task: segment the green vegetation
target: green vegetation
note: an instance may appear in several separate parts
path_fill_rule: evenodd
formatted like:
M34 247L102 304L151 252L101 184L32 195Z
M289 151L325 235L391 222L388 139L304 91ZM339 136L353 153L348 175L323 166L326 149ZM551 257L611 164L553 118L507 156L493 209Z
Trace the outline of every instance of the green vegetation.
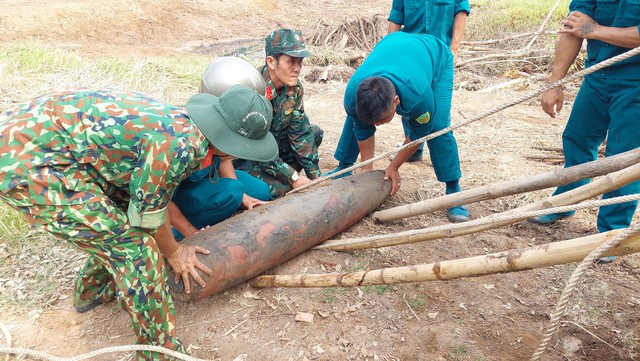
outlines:
M391 292L395 290L394 289L393 286L389 285L378 285L374 286L366 286L360 287L364 294L370 294L375 292L379 295L383 294L387 292Z
M472 10L465 29L465 40L472 40L495 39L503 38L521 33L536 31L547 15L549 11L555 4L557 0L477 0L471 2ZM560 22L567 14L570 0L562 0L546 25L546 29L555 30L560 28Z
M339 297L353 291L351 288L333 287L328 288L323 288L318 298L319 302L329 303L333 303L338 300Z
M412 307L415 312L420 311L425 309L427 304L425 296L421 293L416 293L418 294L410 294L406 295L405 299L408 304Z
M29 98L54 88L90 86L99 86L137 90L170 102L180 103L185 101L197 90L200 75L210 61L210 57L194 55L177 57L132 59L103 57L97 60L82 58L76 51L35 43L17 45L8 49L0 55L0 86L6 94L2 94L4 99L0 98L0 108L4 110L11 102Z

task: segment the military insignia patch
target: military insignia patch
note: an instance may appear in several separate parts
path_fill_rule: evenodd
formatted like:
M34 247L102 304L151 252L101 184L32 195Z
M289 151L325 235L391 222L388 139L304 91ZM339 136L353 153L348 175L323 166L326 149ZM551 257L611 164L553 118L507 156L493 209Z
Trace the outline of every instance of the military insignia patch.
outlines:
M293 112L293 108L290 108L285 111L285 115L289 115Z
M420 116L416 119L417 123L422 124L427 124L430 120L430 114L431 113L427 112Z
M266 94L265 96L268 100L272 100L274 97L274 91L272 87L270 86L268 86L266 90Z

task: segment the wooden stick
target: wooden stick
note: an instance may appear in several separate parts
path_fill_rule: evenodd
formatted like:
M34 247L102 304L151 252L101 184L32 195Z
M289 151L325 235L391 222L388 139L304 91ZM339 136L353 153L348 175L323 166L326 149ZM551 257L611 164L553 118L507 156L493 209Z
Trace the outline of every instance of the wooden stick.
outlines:
M247 319L246 319L241 322L233 327L222 336L226 336L228 335L235 330L241 326L249 320Z
M524 158L532 160L555 160L564 161L564 155L553 155L542 154L538 155L525 155Z
M489 222L485 224L454 229L440 230L418 234L414 234L380 239L374 241L348 244L348 239L339 240L340 245L331 246L331 240L325 242L321 245L327 245L333 250L346 251L379 247L384 247L446 238L450 238L496 228L522 221L527 217L508 220L500 220L504 214L520 213L574 204L579 202L619 188L625 185L640 179L640 163L630 167L608 175L595 181L567 192L538 201L515 209L485 217Z
M487 93L496 90L511 86L521 82L525 80L527 80L523 78L517 78L519 79L515 79L511 80L495 85L479 90L478 93Z
M558 169L554 171L533 176L505 182L492 184L419 202L375 212L372 217L379 221L390 221L423 214L460 205L517 194L568 184L584 179L602 175L621 170L634 164L640 163L640 148L613 156L571 167Z
M552 34L558 33L556 31L543 31L538 33L534 32L529 32L525 33L517 34L507 37L499 39L492 39L480 41L461 41L461 45L467 46L476 45L486 45L490 44L501 43L505 41L531 36L536 34L540 35L545 33Z
M347 273L317 274L283 275L260 276L249 282L252 287L350 287L370 285L378 285L445 280L467 277L475 277L499 273L513 272L582 261L594 249L623 230L616 230L570 240L545 244L527 248L518 248L503 252L454 260L449 260L426 264ZM640 252L640 235L634 235L606 253L602 256L620 256Z
M533 149L546 151L563 153L563 148L561 147L554 147L538 146L534 146Z
M546 17L541 24L538 30L533 37L525 47L523 50L525 51L529 49L537 39L541 33L544 29L545 26L553 14L553 13L558 6L562 0L558 0L555 5L551 8Z

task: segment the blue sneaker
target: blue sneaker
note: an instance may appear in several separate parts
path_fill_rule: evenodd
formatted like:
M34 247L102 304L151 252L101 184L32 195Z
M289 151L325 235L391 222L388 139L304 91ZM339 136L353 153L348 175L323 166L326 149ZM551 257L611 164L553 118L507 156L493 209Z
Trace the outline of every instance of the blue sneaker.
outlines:
M458 206L454 207L448 209L448 217L449 221L454 223L461 222L465 222L469 220L469 212L467 207L463 205L462 206Z
M529 219L528 222L541 225L547 225L552 224L559 220L570 217L575 213L573 212L567 212L565 213L561 213L546 215L535 217Z
M338 166L333 170L326 173L322 174L322 177L326 177L342 170L350 167L354 165L353 163L346 163L340 162ZM348 176L352 175L353 171L350 171L333 178L334 179L342 178Z
M469 212L467 207L463 205L454 207L448 209L448 217L449 221L454 223L461 222L465 222L469 220ZM457 181L449 183L456 183L445 187L445 194L451 194L456 193L462 191Z
M600 265L607 264L614 262L617 258L616 256L610 256L606 257L603 257L598 259L594 262L596 265Z

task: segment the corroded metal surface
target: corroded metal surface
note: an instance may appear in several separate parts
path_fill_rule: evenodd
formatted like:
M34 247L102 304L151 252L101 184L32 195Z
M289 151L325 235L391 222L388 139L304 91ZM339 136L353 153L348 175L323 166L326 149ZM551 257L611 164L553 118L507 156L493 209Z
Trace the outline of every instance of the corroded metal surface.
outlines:
M175 295L182 299L207 297L247 280L290 259L316 245L332 237L358 221L381 205L389 195L391 187L391 181L384 181L382 171L360 173L346 178L328 181L312 189L291 195L249 211L242 213L184 240L183 243L203 246L212 252L208 255L199 255L201 261L211 268L214 273L211 277L204 276L207 285L204 289L196 285L190 297L183 293ZM175 278L172 273L168 279Z

